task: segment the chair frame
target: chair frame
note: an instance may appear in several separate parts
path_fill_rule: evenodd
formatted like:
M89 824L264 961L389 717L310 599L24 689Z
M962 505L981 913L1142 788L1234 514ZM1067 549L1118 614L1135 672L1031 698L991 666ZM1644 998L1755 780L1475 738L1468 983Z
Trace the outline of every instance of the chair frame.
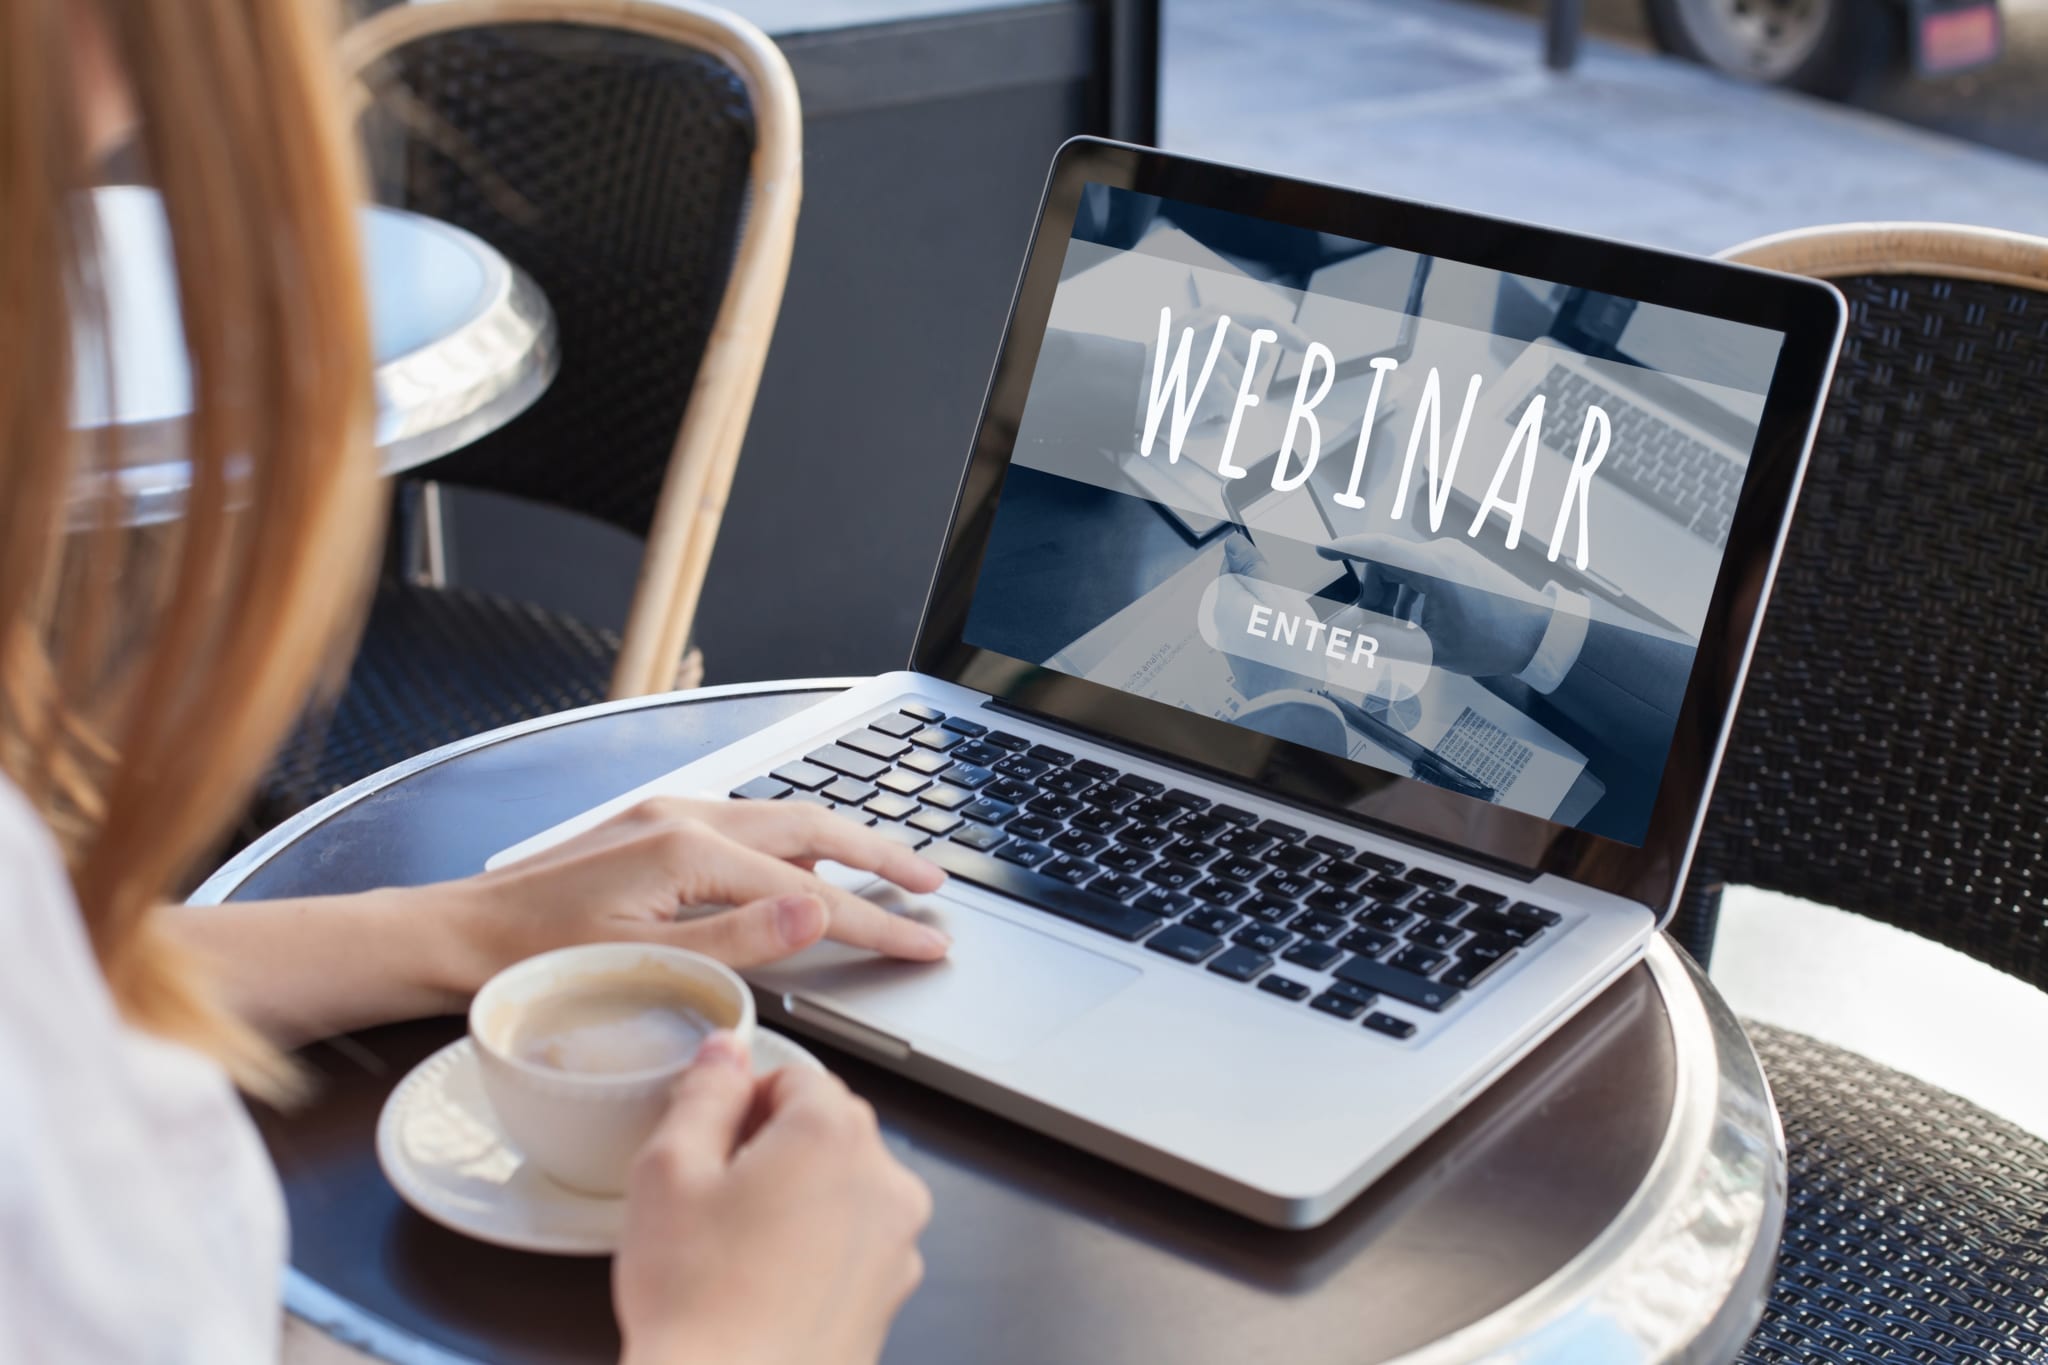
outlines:
M1716 253L1718 258L1741 264L1823 279L1894 275L1982 281L2048 294L2048 238L1969 225L1916 221L1891 221L1812 226L1758 237ZM1690 878L1680 892L1679 910L1670 931L1703 966L1710 960L1723 885L1697 884ZM1723 875L1721 870L1694 863L1691 877ZM1706 820L1712 821L1711 798Z
M372 64L414 40L466 28L527 23L568 23L616 29L666 39L714 57L738 75L748 94L755 131L747 201L723 296L711 328L664 476L609 692L614 700L694 685L703 670L699 653L684 657L787 281L801 196L801 109L795 79L783 54L755 25L724 10L685 0L440 0L386 9L344 33L339 49L344 73L357 81Z

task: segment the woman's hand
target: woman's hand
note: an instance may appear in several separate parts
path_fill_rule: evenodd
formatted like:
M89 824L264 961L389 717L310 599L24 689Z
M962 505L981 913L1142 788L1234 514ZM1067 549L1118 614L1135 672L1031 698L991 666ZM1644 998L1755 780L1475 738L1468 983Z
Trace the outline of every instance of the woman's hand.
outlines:
M704 953L739 968L778 960L826 938L900 958L927 961L945 956L951 940L939 930L880 908L817 877L812 868L825 859L875 874L914 892L931 892L944 882L944 872L900 844L816 805L782 801L702 801L656 798L632 807L604 823L520 862L441 888L461 896L463 933L472 952L471 990L504 966L538 952L578 943L625 939L668 944Z
M884 1147L872 1108L823 1070L793 1066L755 1082L743 1047L727 1033L709 1039L677 1086L673 1107L636 1161L628 1185L625 1229L612 1276L627 1365L867 1365L876 1359L895 1313L923 1277L916 1239L931 1215L930 1193Z

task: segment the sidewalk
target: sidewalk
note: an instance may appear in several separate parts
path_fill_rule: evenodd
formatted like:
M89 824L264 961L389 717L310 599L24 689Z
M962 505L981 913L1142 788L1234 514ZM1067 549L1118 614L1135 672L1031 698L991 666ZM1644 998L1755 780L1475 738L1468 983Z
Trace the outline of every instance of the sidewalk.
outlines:
M1521 15L1445 0L1166 0L1161 141L1173 149L1388 193L1680 249L1708 252L1784 228L1853 220L1927 218L2048 233L2048 167L1825 102L1738 84L1686 63L1591 39L1575 72L1557 76L1542 67L1537 27Z

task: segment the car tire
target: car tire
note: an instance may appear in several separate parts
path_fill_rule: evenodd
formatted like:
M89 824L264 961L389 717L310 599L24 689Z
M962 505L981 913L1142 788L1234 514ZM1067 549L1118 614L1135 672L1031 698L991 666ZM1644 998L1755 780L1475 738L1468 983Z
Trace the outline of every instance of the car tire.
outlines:
M1645 0L1648 24L1658 47L1742 79L1787 87L1835 99L1848 98L1893 70L1904 52L1899 15L1890 0Z

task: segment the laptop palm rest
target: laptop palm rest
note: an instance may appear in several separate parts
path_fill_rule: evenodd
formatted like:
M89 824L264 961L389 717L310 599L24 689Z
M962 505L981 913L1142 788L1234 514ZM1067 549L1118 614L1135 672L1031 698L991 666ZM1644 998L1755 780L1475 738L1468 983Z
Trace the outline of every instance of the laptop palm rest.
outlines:
M1019 1055L1126 989L1143 974L1139 969L990 914L968 912L947 892L915 898L886 883L876 883L858 892L887 909L939 925L955 938L951 955L940 963L911 963L879 958L867 951L824 942L776 965L747 972L755 986L795 1000L797 1017L818 1017L805 1003L916 1047L921 1039L942 1040L946 1048L997 1063Z

